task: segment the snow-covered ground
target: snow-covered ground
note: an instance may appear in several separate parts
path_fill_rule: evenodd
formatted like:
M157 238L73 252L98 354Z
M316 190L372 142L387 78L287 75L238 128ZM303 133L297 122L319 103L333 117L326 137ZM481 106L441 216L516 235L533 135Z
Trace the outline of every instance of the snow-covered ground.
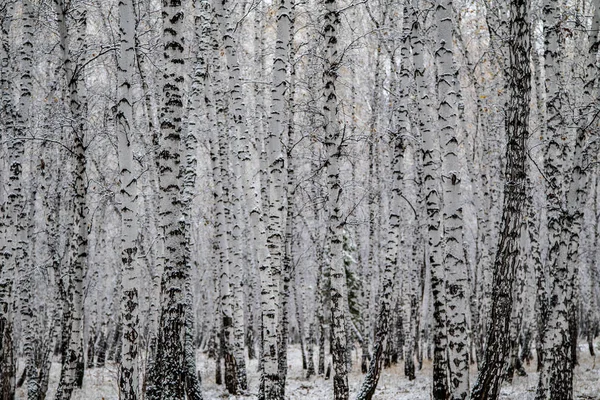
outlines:
M404 376L402 363L383 371L374 399L383 400L430 400L431 363L425 361L422 370L417 372L416 381L409 382ZM304 378L305 373L302 369L300 349L293 345L289 350L288 376L286 394L286 399L295 400L324 400L333 398L332 382L321 377ZM249 394L244 396L229 396L223 386L216 386L214 379L214 361L206 358L205 354L198 353L198 363L203 379L203 392L205 400L227 399L232 400L255 400L259 381L257 370L257 361L253 360L248 363ZM105 368L87 370L82 391L74 396L75 400L118 400L117 379L117 366L109 363ZM600 400L600 362L589 356L586 345L580 345L580 363L575 372L575 399L588 400ZM524 377L515 376L513 384L505 384L502 391L501 399L534 400L538 376L535 370L535 362L531 365L526 367L528 375ZM360 371L358 354L353 353L353 370L349 377L351 400L355 397L362 380ZM60 364L53 363L49 391L47 399L54 399L60 372ZM20 388L17 393L17 399L26 399L24 388ZM471 373L472 385L475 378L476 370L472 368Z

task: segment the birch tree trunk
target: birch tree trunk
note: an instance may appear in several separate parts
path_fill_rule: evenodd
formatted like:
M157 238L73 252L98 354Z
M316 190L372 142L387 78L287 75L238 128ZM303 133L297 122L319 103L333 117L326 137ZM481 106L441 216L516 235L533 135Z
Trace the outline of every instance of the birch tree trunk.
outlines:
M547 195L549 246L547 263L550 267L551 286L548 321L544 338L544 357L536 399L563 399L568 400L573 398L573 374L577 337L573 319L575 318L574 287L576 281L580 231L587 190L587 177L585 168L588 164L586 146L591 120L585 117L580 120L575 139L575 145L568 177L568 185L564 186L568 148L564 143L568 128L561 110L565 95L561 86L561 36L558 5L549 0L544 5L544 27L547 47L545 54L547 105L548 156L545 163L545 171L548 182ZM598 49L599 3L595 1L595 15L588 38L589 49L586 64L583 95L586 109L597 100L597 94L593 93L596 80L597 68L594 64L597 56Z
M161 311L156 363L158 369L157 394L161 400L185 398L186 394L190 394L187 389L188 370L185 361L185 347L186 313L189 306L186 296L186 286L189 279L189 265L186 261L185 252L186 239L181 194L182 184L180 174L183 126L185 75L183 70L185 63L184 57L186 49L183 36L184 12L183 3L179 0L163 0L163 31L162 42L165 65L162 80L163 97L160 113L161 136L159 158L159 185L160 189L159 224L164 242L164 270L161 283Z
M23 170L25 147L23 138L26 134L32 94L32 81L31 70L33 50L33 24L32 5L28 0L22 3L23 42L19 50L18 61L20 65L20 89L18 106L14 108L13 101L12 84L8 81L10 52L9 35L14 9L14 4L5 4L2 11L2 71L3 111L7 111L5 125L7 129L9 172L6 181L6 207L2 216L5 224L3 257L0 266L0 396L5 400L13 399L15 395L16 371L16 357L14 338L13 284L16 277L16 272L23 269L26 262L27 247L24 243L27 225ZM27 366L32 362L32 349L27 346L24 348ZM32 316L24 315L25 329L31 322Z
M342 249L344 222L341 207L341 199L342 189L340 180L341 154L343 144L338 112L339 102L337 96L336 87L340 58L338 51L338 32L340 28L339 12L336 0L325 0L326 11L324 18L325 53L323 79L325 103L323 107L325 139L325 148L327 155L326 167L328 198L328 238L330 246L329 251L330 286L331 302L332 350L334 373L333 380L335 400L348 400L349 394L346 349L347 344L346 333L344 300L346 295L346 285Z
M275 297L278 304L278 355L279 393L277 398L284 398L287 368L286 333L288 320L287 316L286 301L281 300L289 294L282 291L284 287L285 271L282 270L286 246L284 235L286 201L285 184L285 176L287 160L282 144L288 135L288 119L285 94L289 85L288 74L288 69L291 47L291 35L293 16L293 1L287 0L278 1L277 15L277 29L273 62L273 71L271 93L272 99L269 120L269 128L265 143L269 173L268 184L269 199L267 233L267 247L269 251L272 275L275 282L276 293Z
M287 140L287 146L282 150L287 178L285 189L285 216L284 220L285 233L283 240L284 254L282 260L282 284L280 297L281 317L281 333L279 342L278 367L280 378L281 398L285 398L285 390L288 367L287 347L289 332L289 319L288 315L289 301L291 297L290 290L290 282L293 278L295 265L297 261L295 237L295 206L296 184L295 172L292 157L295 141L294 119L295 85L295 69L294 65L295 51L292 41L292 35L294 24L294 3L287 4L283 1L278 18L285 18L289 20L278 22L283 30L288 30L282 34L285 47L281 53L286 59L281 67L281 73L287 73L287 65L289 65L289 82L281 93L284 97L284 112L280 116L284 131L288 131L286 137L282 137L280 141L280 147L283 140ZM298 324L303 370L307 367L306 358L304 350L304 330L303 321L299 318L301 306L297 301L296 290L294 290L294 300ZM278 42L275 48L279 48L280 44ZM274 85L278 82L274 79Z
M13 192L8 195L13 197L12 205L19 207L14 209L13 220L15 235L11 252L15 267L15 271L19 272L21 284L19 290L21 316L24 339L23 348L23 355L25 359L25 372L27 380L27 398L31 400L37 400L38 390L35 374L36 369L35 362L34 324L35 320L32 307L33 285L33 271L29 270L28 265L33 265L30 259L30 254L28 250L28 241L34 242L26 228L27 221L34 221L33 216L35 208L35 185L30 200L31 216L27 215L27 205L22 176L23 160L25 147L23 138L31 134L30 120L33 85L33 64L34 18L33 4L28 0L23 0L22 6L23 40L19 52L20 74L20 94L16 121L15 138L13 138L12 149L15 153L10 168L14 171L10 179L17 178L12 184Z
M230 272L231 277L233 301L233 351L236 363L237 381L241 390L247 390L247 383L244 350L244 323L243 306L242 273L243 267L241 263L241 237L243 216L242 212L243 182L241 165L245 143L248 139L248 131L244 112L245 108L241 84L241 72L237 53L235 37L235 26L232 19L232 11L227 1L223 2L216 0L215 9L222 37L229 74L229 89L231 101L230 111L234 125L231 139L232 153L232 174L230 174L231 194L230 200L234 213L229 215L232 219L231 240L232 253L230 255L232 268Z
M562 362L568 362L568 348L561 346L559 335L568 335L565 291L564 282L557 285L558 275L558 259L561 249L566 243L561 244L560 240L562 228L561 214L562 200L565 197L561 178L565 168L566 149L561 137L564 133L565 123L560 111L563 100L559 85L561 67L559 54L560 48L557 1L548 0L543 3L545 49L544 56L545 85L546 97L546 120L542 122L546 129L546 141L544 167L544 172L547 180L546 189L546 202L548 233L548 251L546 259L546 264L549 271L550 290L547 296L548 317L543 337L543 360L540 372L536 398L540 400L549 398L549 375L551 371L562 369L558 364ZM555 307L562 307L561 314L552 313ZM566 279L565 270L560 278ZM552 319L560 317L560 321ZM551 301L552 297L559 295L555 298ZM559 291L554 293L555 288Z
M119 166L121 185L120 191L121 199L121 239L122 283L121 318L123 322L122 359L119 377L119 388L122 399L137 400L139 396L139 371L138 364L140 320L139 309L139 281L140 272L137 262L137 237L138 233L137 198L137 180L133 168L133 161L132 142L134 126L133 117L131 81L133 76L135 55L135 25L133 0L119 0L120 48L118 62L118 99L116 120L118 140Z
M422 20L418 0L413 0L413 12L417 13L412 29L412 44L415 78L419 100L417 104L419 130L421 134L421 145L423 157L423 187L425 201L427 232L426 248L425 252L427 261L426 268L430 271L433 308L433 376L432 397L437 400L449 398L449 384L447 376L447 358L446 349L447 345L446 330L446 291L444 285L445 275L442 263L442 228L440 212L441 205L440 174L440 152L438 139L434 133L431 115L432 105L424 57L424 53Z
M86 117L87 102L85 97L84 72L83 66L86 48L85 40L87 23L87 12L85 3L70 4L71 9L67 15L66 4L58 0L59 24L59 31L61 35L61 47L68 86L68 97L70 112L73 119L73 154L75 167L73 174L74 184L73 215L73 237L70 243L69 275L67 293L69 297L69 310L65 321L63 337L68 338L66 351L63 351L64 356L59 385L57 392L57 399L64 400L70 399L75 388L81 388L84 370L83 349L83 316L84 278L87 267L88 243L88 216L86 170L87 159L85 145ZM67 18L70 14L76 29L71 43Z
M449 391L451 399L467 399L469 395L469 367L468 326L466 314L468 307L468 280L463 248L463 225L461 183L461 175L459 159L459 144L457 136L456 112L458 101L456 79L458 79L453 54L454 13L451 0L437 0L435 7L435 18L438 30L435 57L438 70L437 90L438 94L438 125L442 147L442 168L443 172L442 187L444 193L443 212L443 240L445 251L443 265L446 276L445 282L447 317L446 325L447 333Z
M494 272L492 284L492 303L487 332L486 347L479 375L473 391L472 399L497 399L500 393L501 384L504 377L511 348L510 332L511 328L511 317L515 304L513 300L514 286L517 271L523 267L520 242L522 223L525 210L526 195L525 191L526 169L526 143L529 132L529 106L531 86L531 75L529 63L531 49L529 23L529 2L525 0L511 0L510 5L510 13L509 64L506 76L509 96L506 111L505 123L507 138L504 202L500 234L494 266Z

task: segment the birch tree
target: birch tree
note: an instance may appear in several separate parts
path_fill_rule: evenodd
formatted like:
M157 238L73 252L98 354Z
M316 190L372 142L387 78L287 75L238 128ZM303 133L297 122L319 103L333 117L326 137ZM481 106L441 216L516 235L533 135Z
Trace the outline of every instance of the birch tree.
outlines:
M27 383L27 398L33 400L39 396L35 373L34 325L35 321L33 311L32 272L25 268L26 264L31 264L31 256L28 251L27 237L32 235L26 229L27 220L32 221L32 215L27 218L27 209L23 189L18 187L22 182L22 178L16 180L13 195L16 195L14 204L20 207L20 211L14 214L15 236L13 240L12 255L15 262L15 269L21 276L22 285L20 303L24 336L24 346L23 351L25 358L25 364ZM22 3L23 39L19 53L20 73L20 95L17 113L15 136L12 146L16 154L10 169L23 169L24 139L30 129L31 119L30 121L33 86L33 60L34 20L33 4L27 0ZM35 199L35 193L30 205L33 214ZM14 176L19 178L18 174L15 170Z
M469 398L469 375L468 330L466 311L468 307L468 284L463 247L463 224L460 165L459 160L459 140L457 136L457 107L458 101L456 67L454 63L453 47L454 13L451 0L438 0L435 5L435 18L437 29L435 60L438 70L437 86L438 100L438 120L442 157L442 187L444 195L443 208L443 233L444 252L443 265L445 276L444 282L446 295L447 320L446 320L449 390L451 398L464 399Z
M158 162L160 199L159 208L159 225L164 242L164 270L161 283L161 296L162 300L156 363L159 372L155 397L162 400L171 399L181 399L191 395L185 352L186 316L189 305L186 290L190 274L185 257L186 236L183 218L183 202L181 198L182 182L180 173L182 146L185 80L185 42L183 36L183 26L185 18L184 8L181 0L166 0L162 2L163 10L163 34L162 39L164 66L162 81L162 100L160 112L160 122L161 134L159 158Z
M510 334L511 314L514 305L513 296L513 287L518 269L523 268L520 245L522 220L524 216L526 165L526 142L528 135L529 104L531 85L531 75L529 65L530 54L529 3L525 1L510 1L510 15L509 66L506 72L508 97L505 122L507 141L503 215L501 223L501 229L494 267L494 273L492 285L492 306L487 333L485 353L479 376L473 392L472 399L497 399L506 367L510 350Z
M121 216L122 220L121 235L121 259L123 266L123 288L121 309L123 324L123 345L119 387L123 399L136 400L139 396L139 375L137 365L138 360L140 323L139 310L139 277L140 273L137 263L137 235L138 231L137 222L137 181L133 167L132 139L134 130L133 118L131 80L133 76L135 55L135 26L133 0L120 0L119 5L120 46L118 62L118 95L117 114L116 118L118 138L119 161L121 185L120 191L121 197Z
M280 286L277 300L279 304L279 337L278 350L279 398L284 398L287 369L287 329L288 317L287 302L285 298L290 294L286 291L289 287L285 282L287 272L283 270L286 251L293 243L286 243L286 239L291 240L291 235L285 238L284 231L286 224L284 211L287 207L286 184L287 153L283 149L283 144L289 134L289 117L291 102L286 102L286 91L290 86L288 76L292 40L293 14L294 1L289 0L282 0L278 3L277 16L277 30L273 63L273 72L271 93L272 97L269 119L269 131L265 141L266 150L268 155L269 181L269 213L267 231L267 246L269 253L273 278L280 281L275 286Z
M579 121L570 163L569 158L571 151L565 142L569 133L566 118L563 114L562 106L566 99L562 88L561 53L561 36L558 4L550 1L544 3L544 31L546 38L546 46L544 64L546 72L546 117L547 143L544 170L547 180L546 196L547 202L549 246L547 260L550 270L550 293L548 305L548 321L543 339L544 355L536 397L538 399L573 399L573 377L577 336L573 333L574 301L576 294L573 290L576 281L580 231L582 214L587 190L587 176L585 170L587 159L586 151L589 122ZM594 19L588 39L588 51L584 79L584 98L586 103L585 110L596 96L592 95L597 70L592 65L597 56L598 46L598 2L594 2L595 10ZM568 184L564 184L564 178L568 178Z
M88 216L86 170L87 164L85 143L86 133L86 104L83 66L86 47L87 12L85 4L77 3L66 4L61 0L57 0L58 21L65 76L68 85L67 96L70 114L73 120L72 131L74 167L73 176L74 197L73 202L73 220L70 224L73 237L70 243L69 256L70 256L67 279L68 310L63 310L67 317L63 319L63 338L67 339L66 347L63 351L63 362L59 387L57 391L57 399L70 399L75 388L81 387L84 373L83 346L83 292L84 278L87 265L88 245ZM75 31L71 38L69 30L69 14Z
M23 181L23 172L25 148L24 137L27 133L32 91L32 74L31 70L33 50L33 12L31 3L26 1L22 4L23 40L18 53L18 60L20 72L20 89L18 106L14 107L11 90L12 86L8 80L10 51L9 36L15 5L5 3L2 8L2 100L7 119L4 125L7 134L9 158L9 167L6 191L6 204L3 208L4 241L3 258L0 270L0 384L2 398L14 398L16 378L16 356L14 338L13 284L17 271L21 272L27 260L26 231L26 205ZM26 346L25 351L26 361L29 367L32 361L32 347ZM31 315L25 315L25 329L32 320Z
M349 396L348 377L346 354L347 339L346 335L344 299L346 295L345 275L342 250L344 225L341 200L342 189L340 179L342 140L342 134L338 115L339 103L336 90L336 83L339 69L338 36L340 25L338 5L336 0L325 0L326 9L324 19L325 52L323 78L324 89L323 93L325 101L323 108L324 117L325 149L327 156L326 166L328 198L328 229L329 252L330 285L332 332L332 350L334 373L333 380L335 400L347 400Z

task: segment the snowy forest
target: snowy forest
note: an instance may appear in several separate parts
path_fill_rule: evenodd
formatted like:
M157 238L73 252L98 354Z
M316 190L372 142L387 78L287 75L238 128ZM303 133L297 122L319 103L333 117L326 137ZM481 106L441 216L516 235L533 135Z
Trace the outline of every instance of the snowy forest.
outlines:
M600 399L600 369L594 354L600 350L600 181L598 160L600 129L600 0L0 0L0 399L284 400L521 399L549 400Z

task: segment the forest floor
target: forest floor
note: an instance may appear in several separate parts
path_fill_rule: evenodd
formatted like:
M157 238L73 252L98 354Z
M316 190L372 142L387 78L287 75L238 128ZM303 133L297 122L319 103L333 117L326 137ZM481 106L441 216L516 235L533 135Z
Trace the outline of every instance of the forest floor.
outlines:
M404 376L402 362L390 368L383 370L374 398L378 400L429 400L431 383L431 362L424 361L422 370L417 371L416 380L410 382ZM288 373L286 392L286 400L325 400L333 398L332 381L319 377L305 378L305 372L302 368L301 354L298 346L291 346L289 350ZM108 363L106 367L86 370L82 391L74 396L74 400L118 400L117 375L117 365ZM203 390L204 400L228 399L233 400L255 400L259 382L259 375L257 371L258 362L254 359L248 363L249 396L229 396L224 387L216 385L214 379L214 360L207 359L205 354L198 353L198 364L203 380ZM579 364L575 372L575 399L584 400L600 400L600 358L597 363L587 349L587 345L582 343L580 347ZM500 398L504 400L514 399L525 400L534 399L538 376L535 370L535 361L526 367L527 375L523 377L515 376L512 384L504 384ZM350 398L354 399L362 382L363 376L360 372L360 360L357 354L353 351L353 369L349 376ZM52 363L51 378L47 399L54 399L60 373L60 363ZM26 399L24 387L17 390L17 399ZM475 384L476 370L473 366L471 370L471 384Z

